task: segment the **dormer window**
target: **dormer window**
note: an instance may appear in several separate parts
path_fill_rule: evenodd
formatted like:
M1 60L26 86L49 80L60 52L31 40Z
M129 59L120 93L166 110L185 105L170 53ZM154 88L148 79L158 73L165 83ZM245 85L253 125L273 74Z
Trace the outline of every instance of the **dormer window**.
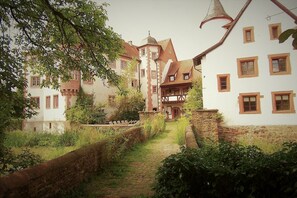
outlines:
M175 80L175 76L174 75L170 75L169 78L170 83L171 82Z
M189 80L190 76L189 73L184 73L183 76L184 81L185 80Z

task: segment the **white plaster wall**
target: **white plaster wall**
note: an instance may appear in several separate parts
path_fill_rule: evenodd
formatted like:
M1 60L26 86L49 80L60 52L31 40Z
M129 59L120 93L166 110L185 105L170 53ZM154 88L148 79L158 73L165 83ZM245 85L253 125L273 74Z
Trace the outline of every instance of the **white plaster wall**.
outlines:
M143 94L143 96L146 102L146 111L148 106L148 101L147 96L148 90L147 73L147 67L148 63L147 58L148 54L147 53L147 48L145 47L146 52L145 55L142 56L141 54L141 50L139 50L139 56L141 61L140 68L140 73L141 73L142 68L143 69L145 69L145 76L143 77L140 75L140 83L141 89L140 89Z
M42 122L52 122L52 126L54 126L56 121L57 122L62 123L66 121L65 112L65 108L66 104L65 97L64 98L59 90L58 90L47 88L30 87L31 81L31 76L36 76L30 73L30 69L27 76L28 83L27 92L28 96L30 93L31 97L39 97L40 99L40 109L36 109L36 110L38 114L29 119L26 120L27 125L28 126L24 129L33 130L35 126L37 131L47 131L49 130L48 125L47 125ZM59 99L59 108L55 109L53 107L53 97L54 95L58 95ZM50 109L46 109L46 96L51 96L50 107ZM64 126L63 124L59 124L55 129L62 131L64 130ZM44 78L45 77L41 77L41 79L40 77L41 83ZM55 128L52 128L51 132L52 130Z
M224 116L226 123L232 125L292 125L297 124L297 114L272 114L272 103L271 92L276 91L287 91L292 90L296 95L297 91L297 55L296 50L293 50L291 45L292 41L291 39L287 41L283 44L279 44L277 40L270 41L269 24L281 23L282 31L296 26L291 18L286 14L282 14L272 17L270 21L266 19L267 16L283 12L268 0L262 0L260 1L252 1L250 5L236 25L223 45L211 52L202 60L204 108L211 109L218 109ZM264 97L260 99L261 109L262 114L239 114L239 108L238 99L239 93L247 93L250 92L259 92ZM291 75L271 76L269 72L269 67L268 54L278 54L280 53L290 53L291 71ZM252 56L258 56L258 62L259 76L251 78L238 78L237 71L237 58L251 57ZM226 74L230 73L230 80L231 88L230 92L218 92L217 87L217 74ZM254 26L255 42L247 44L243 44L243 27ZM297 98L294 97L295 111L297 107Z

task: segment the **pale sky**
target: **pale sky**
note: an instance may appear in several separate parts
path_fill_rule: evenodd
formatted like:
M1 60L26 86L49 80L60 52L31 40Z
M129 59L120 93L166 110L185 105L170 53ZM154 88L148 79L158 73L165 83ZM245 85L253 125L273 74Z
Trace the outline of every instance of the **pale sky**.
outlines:
M106 8L109 20L107 24L112 27L114 31L121 35L125 41L132 41L134 45L138 46L141 45L141 41L148 36L148 31L150 31L150 35L158 41L170 38L173 43L178 60L191 59L215 43L221 38L225 31L223 28L212 26L211 22L206 23L200 30L199 25L206 15L210 4L211 0L95 0L100 3L105 2L111 4ZM226 12L234 19L247 0L220 0ZM297 0L278 0L290 8L297 7ZM222 20L222 25L226 24ZM297 9L293 11L295 14ZM272 15L278 13L270 13Z

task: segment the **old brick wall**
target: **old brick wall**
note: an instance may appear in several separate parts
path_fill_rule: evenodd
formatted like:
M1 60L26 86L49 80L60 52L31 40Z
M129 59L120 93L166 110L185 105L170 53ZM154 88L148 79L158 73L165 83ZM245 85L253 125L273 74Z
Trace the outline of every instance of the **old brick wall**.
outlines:
M56 197L60 192L68 190L76 186L91 175L106 165L111 161L113 154L124 148L127 149L137 143L145 140L141 127L137 127L128 130L122 134L120 134L114 138L109 139L84 147L60 157L36 166L0 178L0 198L5 197L14 198L27 197L35 197L37 198Z
M203 140L207 140L217 142L219 137L218 134L219 130L218 129L219 123L217 119L217 114L218 110L198 110L192 112L192 123L195 129L197 137L202 139Z
M246 138L248 134L252 137L255 137L262 138L272 143L280 143L292 141L297 141L297 125L285 125L257 126L223 126L223 125L219 127L219 139L231 142L237 142L239 138Z
M200 110L192 112L192 123L195 129L196 135L198 138L205 141L210 140L215 142L219 141L237 142L241 137L241 139L246 137L246 134L256 138L262 138L266 141L272 143L280 143L292 141L297 141L297 125L278 125L256 126L251 125L249 126L225 126L219 121L218 110Z

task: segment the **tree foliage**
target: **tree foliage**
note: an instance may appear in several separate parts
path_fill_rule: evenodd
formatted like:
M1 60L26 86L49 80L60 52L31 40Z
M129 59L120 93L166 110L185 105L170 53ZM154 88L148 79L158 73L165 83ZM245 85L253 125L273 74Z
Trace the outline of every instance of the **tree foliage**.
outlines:
M119 90L117 93L116 100L116 106L117 110L115 112L113 116L111 116L111 119L118 120L138 120L139 116L138 112L143 110L145 106L145 104L144 99L142 94L138 89L132 88L129 85L135 74L136 69L137 65L137 60L133 59L133 60L129 62L120 77Z
M194 110L201 109L203 108L203 104L202 89L202 79L200 78L196 79L198 80L194 80L193 84L192 82L192 87L188 92L188 94L186 100L184 104L184 109L189 113Z
M74 106L66 110L66 119L72 123L89 124L99 124L104 123L106 114L104 111L104 105L98 104L94 104L94 100L93 95L88 95L83 92L82 88L80 88L78 95L78 97Z
M90 0L0 0L0 7L0 85L0 118L5 118L0 120L0 133L3 132L5 126L15 112L14 107L19 104L20 100L15 98L16 90L22 90L28 85L25 79L26 71L24 65L31 68L31 72L49 77L48 80L43 81L43 85L48 85L52 84L57 89L59 85L59 79L66 81L71 78L70 71L76 70L82 71L83 79L89 79L96 76L109 80L110 83L117 84L119 79L115 72L108 67L108 62L115 60L122 49L122 41L117 33L106 25L107 15L105 8L107 4L98 5ZM28 100L23 100L21 107L25 106L30 107ZM29 111L21 115L31 115Z
M293 38L292 45L296 50L297 48L297 30L296 28L294 29L290 29L286 30L280 34L279 39L279 43L283 43L284 42L291 36Z

